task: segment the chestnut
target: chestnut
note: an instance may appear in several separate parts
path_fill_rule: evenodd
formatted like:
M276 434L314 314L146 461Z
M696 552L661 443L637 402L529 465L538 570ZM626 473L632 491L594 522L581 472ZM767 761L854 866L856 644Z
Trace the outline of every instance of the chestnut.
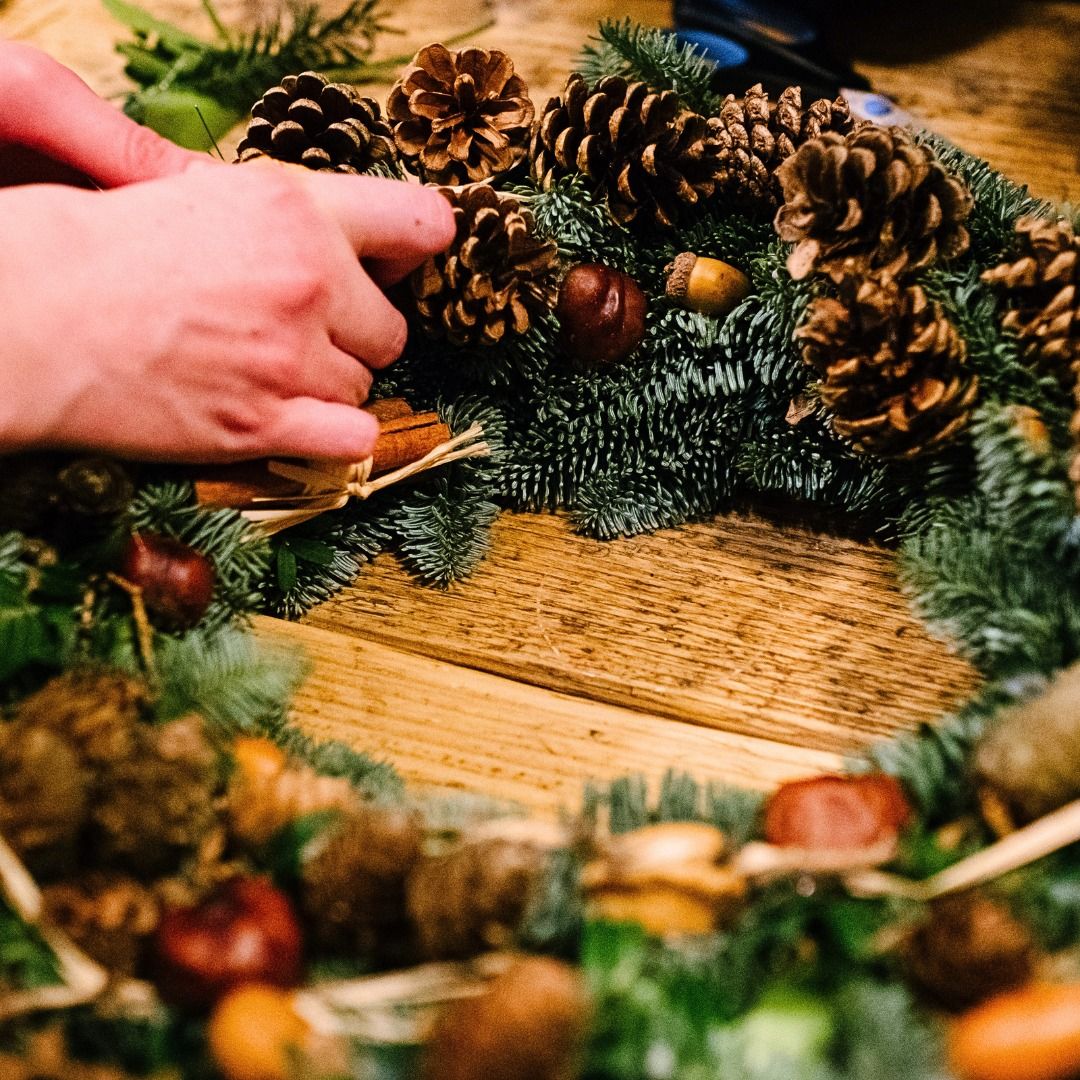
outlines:
M215 584L215 571L209 559L186 543L174 538L153 533L133 533L129 540L121 561L120 572L126 580L140 588L147 609L157 622L168 629L181 630L193 627L203 618L210 604Z
M561 284L555 313L560 325L562 345L573 360L584 369L602 369L627 358L640 344L644 337L647 299L639 284L626 272L598 264L579 264L570 270Z

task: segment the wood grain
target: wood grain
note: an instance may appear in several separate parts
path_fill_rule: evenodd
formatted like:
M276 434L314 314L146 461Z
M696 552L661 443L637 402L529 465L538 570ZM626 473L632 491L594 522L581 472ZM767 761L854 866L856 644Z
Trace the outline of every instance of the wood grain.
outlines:
M829 753L776 745L766 740L714 731L589 701L461 667L336 632L259 619L257 631L265 641L301 644L313 661L313 671L296 701L296 717L316 735L342 740L392 762L408 781L476 791L546 813L578 806L586 779L609 779L629 773L643 773L654 785L668 769L691 772L700 780L715 780L747 787L769 787L786 779L838 768L839 758Z
M895 587L892 555L885 550L795 528L781 529L760 519L731 517L631 540L600 543L573 534L558 516L506 515L496 524L492 552L473 576L446 594L416 587L391 558L381 558L349 589L312 612L306 621L438 659L573 694L723 730L757 735L801 746L845 751L937 715L971 692L976 680L972 670L926 634Z

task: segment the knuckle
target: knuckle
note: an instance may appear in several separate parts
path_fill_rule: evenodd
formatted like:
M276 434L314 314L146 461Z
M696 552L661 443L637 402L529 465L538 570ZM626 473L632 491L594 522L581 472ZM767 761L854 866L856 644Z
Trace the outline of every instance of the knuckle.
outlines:
M156 178L170 171L171 166L178 156L175 147L148 128L132 123L126 127L122 142L118 149L119 160L124 174L134 180Z

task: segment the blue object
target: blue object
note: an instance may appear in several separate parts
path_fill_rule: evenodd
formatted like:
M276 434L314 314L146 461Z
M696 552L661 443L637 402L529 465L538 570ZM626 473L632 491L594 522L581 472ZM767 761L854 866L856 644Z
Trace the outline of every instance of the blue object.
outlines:
M676 32L676 39L682 44L694 45L705 58L720 68L738 67L747 63L750 54L747 48L731 39L717 34L702 30L681 29Z

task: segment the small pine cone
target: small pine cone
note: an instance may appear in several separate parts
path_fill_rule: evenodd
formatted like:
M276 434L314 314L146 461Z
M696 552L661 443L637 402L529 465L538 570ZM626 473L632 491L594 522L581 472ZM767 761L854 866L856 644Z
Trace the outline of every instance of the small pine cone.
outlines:
M325 949L395 961L403 959L400 953L409 938L405 897L405 880L421 855L422 829L416 816L406 810L363 805L332 828L323 847L306 862L302 870L301 903L316 943Z
M92 668L76 668L54 678L40 690L22 701L17 707L16 718L28 727L40 727L54 732L70 744L85 763L95 767L117 762L133 755L140 720L146 711L149 698L145 684L118 671Z
M10 1053L0 1052L0 1076L5 1080L135 1080L135 1075L113 1065L92 1064L70 1057L62 1022L30 1035L25 1045ZM159 1080L165 1080L169 1073L163 1073Z
M1001 904L978 893L949 895L931 905L929 919L910 936L903 947L903 962L909 978L939 1005L956 1012L969 1008L989 997L1021 985L1032 977L1036 958L1036 949L1029 933Z
M311 813L328 810L352 811L358 807L359 798L354 787L346 778L320 775L308 765L294 765L283 769L271 777L255 777L239 774L230 782L227 794L228 817L231 835L249 848L259 848L272 838L280 829L299 818Z
M134 493L134 486L128 471L121 463L111 459L98 457L78 458L62 469L57 478L58 496L63 505L76 513L91 517L112 517L126 509Z
M452 53L439 43L421 49L391 91L386 109L401 156L429 183L453 185L482 181L509 171L525 156L535 111L524 80L514 72L513 61L502 51L471 48Z
M525 334L534 318L553 307L557 294L558 253L556 243L538 238L533 230L533 217L510 196L499 193L487 185L471 185L459 191L442 190L453 206L457 232L449 249L427 261L413 273L410 282L419 315L429 334L446 337L455 344L497 345L507 334Z
M53 455L33 453L0 456L0 532L16 531L32 535L40 532L53 505L56 493L56 462Z
M578 73L569 77L562 95L549 100L534 131L531 149L533 177L545 189L557 178L579 171L605 193L612 216L623 225L646 213L662 226L671 226L677 221L682 207L706 201L714 195L720 174L720 121L707 119L681 106L678 95L672 91L654 92L644 83L632 83L619 76L607 76L591 87Z
M819 398L831 414L831 426L836 435L850 441L856 450L885 457L910 458L941 448L967 424L977 395L977 377L965 367L966 346L936 301L930 301L920 286L901 287L888 278L845 278L840 285L840 299L814 299L795 335L805 361L821 375Z
M781 239L795 244L787 263L793 278L802 279L816 269L837 276L838 268L883 269L891 274L922 269L938 258L951 259L966 250L970 239L963 223L972 209L973 197L961 181L946 172L929 148L918 144L904 129L866 125L844 136L830 131L806 142L776 169L785 199L774 220Z
M467 840L447 853L425 859L413 870L408 882L408 909L417 929L422 955L430 960L465 958L487 950L509 947L549 862L550 848L543 844L495 836Z
M329 82L320 74L309 71L298 75L286 76L279 85L268 90L253 107L247 130L237 147L238 161L243 162L264 158L299 164L311 169L353 174L366 172L375 164L396 162L397 151L389 125L383 120L379 104L373 99L362 95L350 85Z
M53 731L23 723L0 725L0 834L37 875L71 868L75 860L78 838L88 818L89 802L86 777L78 757L70 745Z
M1003 291L1014 305L1003 318L1002 326L1018 334L1041 369L1057 376L1066 386L1076 379L1075 367L1080 361L1080 239L1066 220L1055 221L1025 216L1016 222L1018 246L1017 257L983 273L982 279Z
M49 922L64 932L87 954L115 975L131 977L138 970L146 943L157 927L161 911L159 902L151 891L135 880L122 874L91 872L73 880L60 882L46 887L43 892L44 911Z
M195 850L217 821L219 773L217 756L204 735L202 718L193 714L162 726L146 726L138 732L136 751L130 758L118 761L103 771L99 796L90 813L99 838L95 852L106 865L116 861L140 876L151 877L175 868L184 856Z
M847 102L842 97L831 102L822 98L803 109L800 87L789 87L782 92L774 107L760 83L747 90L741 101L729 94L721 106L715 131L719 146L720 185L726 195L746 204L774 206L782 201L780 185L776 175L777 166L807 141L829 131L845 135L854 128Z

